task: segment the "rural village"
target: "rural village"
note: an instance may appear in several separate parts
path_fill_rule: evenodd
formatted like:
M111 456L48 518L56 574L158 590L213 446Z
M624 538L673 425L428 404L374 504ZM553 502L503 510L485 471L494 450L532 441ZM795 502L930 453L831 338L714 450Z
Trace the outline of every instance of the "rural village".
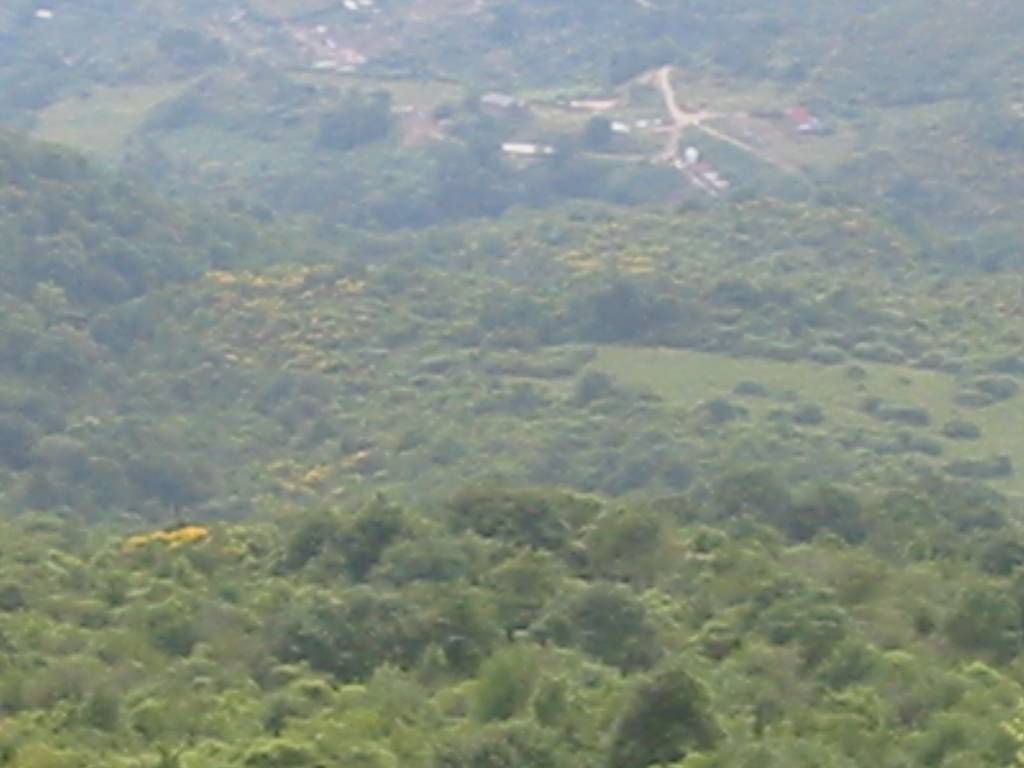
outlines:
M707 81L694 88L693 78L708 79L706 74L663 65L608 91L518 93L498 89L463 95L460 100L506 124L513 134L497 148L510 162L524 164L555 160L562 151L551 136L579 135L588 130L604 136L596 145L577 149L609 161L667 167L677 170L691 187L714 199L724 196L740 181L744 171L721 161L722 147L790 177L801 177L814 152L807 142L833 135L835 127L803 104L780 101L741 108L719 106L715 92L708 93ZM309 83L392 92L391 110L401 130L403 147L450 137L443 97L432 98L433 91L443 92L448 99L454 85L428 73L404 71L392 61L401 50L406 29L444 17L446 23L482 12L484 5L480 0L413 0L399 13L382 7L383 0L343 0L339 3L306 2L310 10L288 14L271 13L275 5L264 0L246 0L227 10L210 14L208 36L288 71ZM60 9L41 6L32 11L33 22L43 27L60 22ZM727 94L729 83L718 83L717 90ZM414 91L416 99L403 98Z
M800 163L775 157L768 145L782 143L798 147L798 153L809 153L805 141L831 135L835 128L804 104L773 104L745 111L719 111L703 99L689 101L685 82L691 74L666 66L647 72L624 86L605 93L520 95L498 89L477 95L475 106L482 111L520 126L522 134L502 143L499 150L512 162L527 163L555 159L560 149L537 136L568 126L585 127L588 120L598 121L611 135L599 154L606 159L666 166L676 169L692 187L715 199L728 193L736 181L705 145L728 145L786 174L801 176ZM239 34L252 35L255 28L272 37L277 50L293 57L293 66L327 77L336 76L358 86L364 81L387 91L389 81L408 82L413 76L378 76L375 64L400 46L401 28L378 6L378 0L345 0L340 6L348 17L330 24L319 12L300 19L270 19L240 7L221 22ZM407 128L411 143L445 138L446 120L427 104L409 104L396 100L391 109ZM453 0L445 5L447 14L468 15L480 12L485 5L479 0ZM436 4L414 2L404 23L427 20ZM657 92L656 106L634 104L637 86Z

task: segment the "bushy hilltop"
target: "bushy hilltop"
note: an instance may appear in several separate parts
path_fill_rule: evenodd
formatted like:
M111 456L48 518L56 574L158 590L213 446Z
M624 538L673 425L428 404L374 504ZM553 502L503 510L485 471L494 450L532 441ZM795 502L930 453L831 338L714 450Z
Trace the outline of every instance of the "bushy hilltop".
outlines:
M307 249L282 229L261 228L254 219L221 209L202 211L171 203L126 180L99 174L79 156L55 147L36 145L4 133L0 138L0 300L0 450L5 495L21 497L17 505L44 509L79 507L117 514L155 492L172 505L192 498L184 477L192 457L171 456L186 441L187 428L159 430L140 415L161 409L159 392L145 382L154 372L135 368L127 362L136 346L159 343L160 329L175 321L161 310L158 295L169 287L189 285L213 268L304 258ZM164 349L167 368L173 368L174 350ZM135 390L149 400L143 406L130 395ZM117 423L116 437L107 431Z
M797 500L764 473L725 477L704 501L680 495L647 505L624 505L557 491L474 487L431 509L398 506L380 497L360 508L326 507L276 522L186 527L117 537L44 515L4 523L0 549L0 756L8 766L250 766L292 768L338 763L375 767L489 768L493 766L645 768L650 765L729 766L755 761L764 766L1007 766L1020 746L1009 728L1020 702L1024 538L997 502L944 482L855 494L833 485Z
M271 52L284 61L289 25L323 24L335 29L340 43L363 49L379 71L420 68L425 72L470 81L541 86L622 82L644 70L667 63L714 66L746 78L810 85L836 102L907 104L954 97L973 99L983 90L1013 88L1021 65L1013 54L1014 34L1024 20L1018 4L997 0L976 8L946 0L926 7L918 0L874 1L855 6L835 1L819 3L810 13L803 4L787 0L768 8L745 1L722 3L700 0L643 3L600 0L584 8L568 0L546 0L521 4L492 0L363 0L358 10L324 0L242 0L238 2L195 3L188 0L142 0L127 6L105 0L86 0L72 4L12 3L0 14L0 30L6 44L2 66L6 84L19 87L7 109L39 106L82 84L152 81ZM28 73L33 79L17 83L16 76Z

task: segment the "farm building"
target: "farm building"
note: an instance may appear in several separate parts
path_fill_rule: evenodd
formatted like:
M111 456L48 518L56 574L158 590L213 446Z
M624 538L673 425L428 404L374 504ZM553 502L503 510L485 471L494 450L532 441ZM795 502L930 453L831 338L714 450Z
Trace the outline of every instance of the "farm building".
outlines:
M592 112L604 112L612 109L619 103L614 99L578 99L569 101L569 107L576 110Z
M526 102L511 95L497 92L493 92L482 95L479 102L481 108L492 113L508 114L526 111L527 107Z
M806 107L798 106L792 108L787 111L786 116L789 122L798 133L805 134L819 134L824 132L825 128L823 121Z

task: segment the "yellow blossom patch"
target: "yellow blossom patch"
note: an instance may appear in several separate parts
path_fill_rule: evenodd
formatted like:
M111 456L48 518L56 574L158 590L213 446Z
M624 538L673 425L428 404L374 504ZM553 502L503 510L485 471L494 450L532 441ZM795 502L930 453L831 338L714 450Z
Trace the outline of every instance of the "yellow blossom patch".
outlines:
M345 457L341 462L341 466L347 469L359 468L364 465L371 458L371 451L367 450L362 450Z
M130 537L123 546L124 551L133 551L148 544L157 542L166 544L172 549L188 544L195 544L206 540L210 535L209 527L198 525L187 525L175 529L159 531Z
M326 465L322 465L312 469L305 474L302 479L302 483L308 486L314 486L322 484L329 476L330 472L330 468Z
M357 295L363 293L367 282L346 277L336 283L335 290L340 293L348 295Z
M237 279L235 275L229 272L223 271L212 271L207 274L208 279L219 285L231 285L237 282Z

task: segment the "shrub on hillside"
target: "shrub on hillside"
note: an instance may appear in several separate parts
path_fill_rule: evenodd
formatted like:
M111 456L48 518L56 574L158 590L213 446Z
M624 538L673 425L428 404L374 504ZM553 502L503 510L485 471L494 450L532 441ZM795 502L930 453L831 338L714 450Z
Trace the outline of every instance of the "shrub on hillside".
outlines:
M1022 617L1020 608L1009 594L994 585L978 584L963 589L945 626L946 634L955 645L966 651L991 655L1001 662L1006 662L1019 652L1021 645Z
M724 736L714 717L710 697L704 685L678 663L659 671L637 683L625 708L613 728L608 755L608 768L646 768L653 765L665 765L678 762L691 752L712 749Z
M542 641L549 640L564 646L577 647L606 663L626 671L634 671L651 667L659 658L661 654L654 626L649 620L645 606L627 587L600 582L594 582L573 595L553 601L539 621L530 628L530 635Z
M561 550L569 541L573 530L596 516L600 510L600 504L593 500L566 492L533 490L513 490L498 488L479 487L458 493L449 504L451 523L458 530L470 530L486 538L498 539L512 544L550 550Z
M953 419L942 426L942 434L948 438L958 440L975 440L980 438L982 433L980 427L975 423L962 419Z
M375 91L367 93L354 88L348 92L339 107L321 118L317 139L318 145L325 149L339 151L348 151L358 146L384 138L389 132L392 126L391 105L391 95L386 91Z

